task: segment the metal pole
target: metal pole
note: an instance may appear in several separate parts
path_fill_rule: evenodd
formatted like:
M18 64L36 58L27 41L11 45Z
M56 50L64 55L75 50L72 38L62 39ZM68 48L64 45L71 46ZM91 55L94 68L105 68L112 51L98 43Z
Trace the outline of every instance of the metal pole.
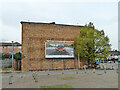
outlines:
M76 57L74 52L74 69L76 69ZM74 44L73 42L73 51L75 51Z
M48 75L50 75L49 72L49 59L48 62Z
M30 69L30 42L31 38L29 38L29 48L28 46L29 51L28 62L28 72Z
M43 66L42 62L43 64L42 58L43 60L42 55L42 38L41 41L41 57L40 55L41 62L41 66L40 64L41 67L41 71L43 67Z
M80 64L79 53L78 54L78 62L79 68L77 69L80 69Z
M12 71L13 69L13 40L12 42Z
M76 59L74 55L74 69L76 69Z
M52 68L54 71L54 58L52 61Z
M65 66L65 60L63 58L64 66L62 72L62 74L64 74Z
M64 71L66 67L65 62L65 58L64 60Z

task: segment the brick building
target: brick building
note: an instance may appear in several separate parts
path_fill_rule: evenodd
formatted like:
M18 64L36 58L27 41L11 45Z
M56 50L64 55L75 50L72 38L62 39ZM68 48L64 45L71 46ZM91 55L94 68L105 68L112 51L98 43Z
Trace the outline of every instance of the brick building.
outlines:
M80 29L84 26L73 25L55 24L54 22L52 23L48 23L30 22L21 22L22 26L22 54L26 57L22 59L22 67L21 65L22 71L36 70L47 69L67 69L78 68L78 62L77 57L73 58L69 58L63 59L65 58L46 59L45 56L45 43L47 40L68 41L73 41L75 36L79 35L80 33ZM82 65L86 62L82 63L80 64Z
M0 44L0 53L8 54L12 54L12 43L7 43L3 42L1 43ZM15 42L14 44L13 42L13 47L14 53L13 51L14 54L20 52L21 52L21 50L22 44L21 44L17 42Z

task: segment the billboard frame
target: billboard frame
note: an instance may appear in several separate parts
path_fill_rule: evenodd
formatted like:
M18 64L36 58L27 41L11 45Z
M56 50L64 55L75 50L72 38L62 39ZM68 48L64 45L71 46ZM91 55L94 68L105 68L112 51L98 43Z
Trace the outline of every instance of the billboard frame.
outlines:
M56 40L46 40L45 43L45 59L55 59L59 61L60 59L60 61L64 59L75 59L75 54L74 50L75 52L74 47L74 41L68 41ZM59 57L47 58L46 55L46 43L49 42L53 42L53 43L57 41L58 42L64 42L62 43L69 42L73 42L73 53L74 57Z

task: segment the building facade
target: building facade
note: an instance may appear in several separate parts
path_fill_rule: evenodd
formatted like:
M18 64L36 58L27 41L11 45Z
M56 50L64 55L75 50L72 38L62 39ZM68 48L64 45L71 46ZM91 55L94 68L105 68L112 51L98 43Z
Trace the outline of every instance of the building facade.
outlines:
M24 55L24 58L22 60L22 67L21 65L22 71L38 70L55 69L63 69L78 68L78 62L77 57L71 58L53 58L49 59L45 58L45 42L46 44L47 40L56 41L73 41L75 37L76 36L80 34L80 29L84 26L71 25L67 25L51 23L47 23L29 22L21 22L22 26L22 55ZM82 65L86 62L82 63L80 64Z
M110 51L110 56L119 56L120 55L120 51L114 50L115 51Z
M21 50L22 44L21 44L17 42L13 43L13 47L12 48L12 43L6 43L2 42L1 44L0 42L0 53L8 54L12 54L12 49L14 54L20 52L21 52Z
M120 51L114 50L115 51L110 51L110 54L108 58L110 60L118 60L120 57Z

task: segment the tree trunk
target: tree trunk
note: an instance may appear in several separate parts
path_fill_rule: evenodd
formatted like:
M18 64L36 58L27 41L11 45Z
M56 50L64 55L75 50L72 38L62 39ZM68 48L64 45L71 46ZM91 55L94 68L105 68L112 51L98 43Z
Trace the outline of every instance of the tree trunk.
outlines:
M88 67L89 69L90 60L89 58L88 61Z

